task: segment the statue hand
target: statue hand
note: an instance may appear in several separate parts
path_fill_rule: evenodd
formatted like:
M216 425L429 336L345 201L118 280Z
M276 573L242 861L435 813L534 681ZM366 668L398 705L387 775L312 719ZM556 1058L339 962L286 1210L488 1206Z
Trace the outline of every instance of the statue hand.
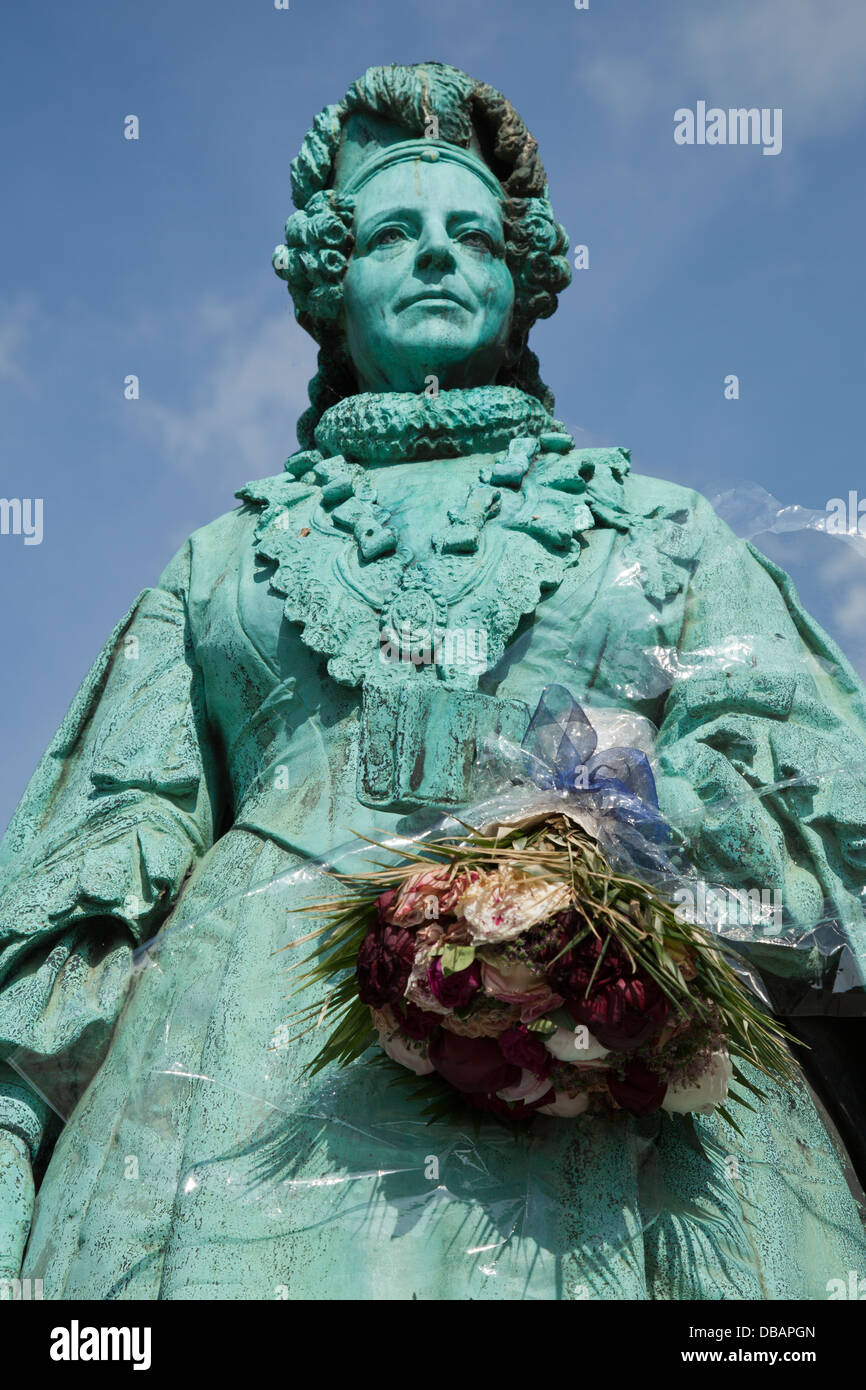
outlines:
M0 1129L0 1281L18 1278L31 1225L35 1192L29 1150L25 1141L17 1135Z

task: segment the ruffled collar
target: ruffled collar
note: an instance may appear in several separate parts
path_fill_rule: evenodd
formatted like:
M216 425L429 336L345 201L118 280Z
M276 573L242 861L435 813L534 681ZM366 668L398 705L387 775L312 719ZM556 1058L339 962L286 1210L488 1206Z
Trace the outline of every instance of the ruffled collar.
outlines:
M494 386L447 390L432 395L408 393L362 393L345 398L324 412L314 433L317 447L325 457L337 455L358 462L389 462L424 460L495 452L505 449L513 438L538 436L561 429L537 399L514 387Z

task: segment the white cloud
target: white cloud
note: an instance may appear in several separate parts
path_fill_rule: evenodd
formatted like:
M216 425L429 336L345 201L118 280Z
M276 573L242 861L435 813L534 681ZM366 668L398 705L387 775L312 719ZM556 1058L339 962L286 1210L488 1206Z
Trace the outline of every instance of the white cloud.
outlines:
M7 301L0 306L0 380L8 381L28 391L32 389L32 379L21 363L22 350L33 328L37 315L36 304L30 298L20 298L14 301Z
M583 75L584 84L620 123L629 124L643 117L646 112L661 97L663 53L644 53L639 56L609 53L600 55L591 61Z
M682 0L675 17L659 26L654 42L635 56L626 53L601 55L587 66L583 79L602 105L621 122L638 121L657 103L689 104L693 92L720 106L783 107L784 121L802 138L833 136L857 117L866 102L863 73L866 62L866 8L862 0L732 0L722 6L699 7Z
M207 365L190 390L187 399L178 405L142 398L143 417L160 431L162 446L169 461L183 471L197 475L205 466L209 476L236 487L248 479L277 472L285 458L296 448L295 428L298 415L307 407L307 383L315 368L315 346L295 323L288 309L256 313L245 305L208 297L200 302L186 331L191 343L185 352L186 360L197 360Z
M859 0L749 0L739 0L703 13L692 11L683 28L678 61L695 77L703 76L713 99L730 94L730 104L789 106L799 125L804 126L810 117L815 121L815 134L825 134L854 116L866 100L863 70L866 65L866 6Z
M857 641L862 649L866 644L866 559L849 546L837 546L820 571L820 578L832 595L833 624L838 631Z

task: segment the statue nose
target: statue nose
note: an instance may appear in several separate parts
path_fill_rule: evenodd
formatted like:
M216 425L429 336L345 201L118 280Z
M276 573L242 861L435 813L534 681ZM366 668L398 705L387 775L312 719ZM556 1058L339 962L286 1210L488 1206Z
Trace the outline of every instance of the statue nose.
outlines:
M456 263L453 251L448 240L431 239L424 241L419 247L416 257L416 269L421 270L430 270L447 271L453 269Z

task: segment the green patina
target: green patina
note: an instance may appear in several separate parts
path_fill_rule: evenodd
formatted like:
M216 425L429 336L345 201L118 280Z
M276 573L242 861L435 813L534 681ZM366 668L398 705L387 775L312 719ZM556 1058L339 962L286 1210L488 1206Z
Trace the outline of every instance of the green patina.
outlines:
M624 449L578 449L558 421L526 336L568 282L565 235L553 219L535 144L504 97L456 70L433 65L372 70L318 119L293 167L294 213L274 261L321 353L297 452L279 474L243 487L240 507L194 534L111 635L29 785L0 851L0 1276L42 1278L46 1297L617 1298L825 1298L828 1282L866 1264L866 1245L838 1152L805 1088L785 1095L772 1086L737 1138L715 1119L698 1119L709 1161L671 1124L536 1121L515 1139L485 1126L477 1138L421 1124L417 1103L371 1064L308 1077L315 1038L273 1049L289 986L272 954L309 927L291 871L342 846L353 832L405 831L431 810L463 804L479 792L478 749L492 733L520 742L544 685L562 682L591 710L628 712L656 724L658 791L666 815L688 835L695 867L715 882L780 890L785 924L763 953L774 970L808 978L813 958L783 947L828 908L845 928L854 977L866 954L861 898L866 830L866 695L845 659L802 610L786 576L729 532L698 493L634 474Z

